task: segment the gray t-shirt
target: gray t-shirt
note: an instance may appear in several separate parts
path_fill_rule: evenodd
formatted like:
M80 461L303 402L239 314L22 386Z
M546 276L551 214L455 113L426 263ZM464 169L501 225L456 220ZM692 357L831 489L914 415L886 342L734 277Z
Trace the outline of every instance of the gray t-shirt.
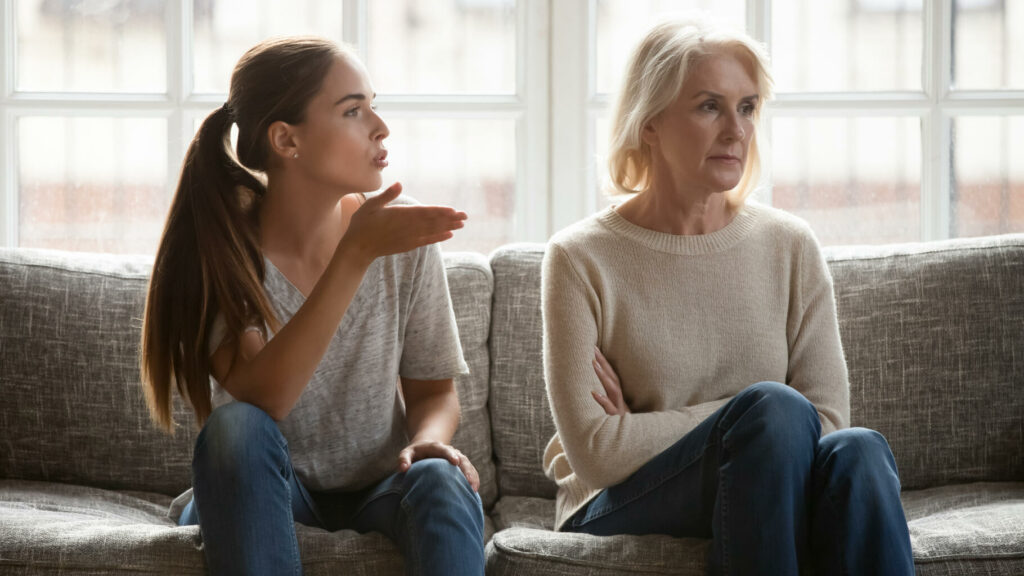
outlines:
M407 445L403 403L398 388L398 377L422 380L446 379L469 372L462 354L439 246L431 245L401 254L378 258L369 267L324 356L290 414L277 424L288 443L293 466L302 484L313 491L356 490L378 481L396 471L398 452ZM266 258L265 290L282 324L287 323L306 300L301 292ZM214 408L234 399L211 378ZM223 327L210 335L214 350L222 340Z

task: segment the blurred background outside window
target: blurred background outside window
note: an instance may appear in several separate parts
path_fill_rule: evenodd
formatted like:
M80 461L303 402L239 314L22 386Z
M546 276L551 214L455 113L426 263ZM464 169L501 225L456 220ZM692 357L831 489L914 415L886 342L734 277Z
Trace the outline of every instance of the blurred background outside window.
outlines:
M604 165L609 115L631 48L656 21L696 9L765 40L772 55L777 97L767 110L762 138L769 143L768 179L757 198L806 218L824 244L903 242L1024 231L1024 34L1024 0L538 0L12 0L0 3L0 98L0 245L151 254L157 245L185 149L203 118L225 100L231 70L243 52L264 37L287 34L317 34L354 45L366 62L378 94L379 109L391 129L385 182L401 181L407 193L422 202L453 205L471 214L467 227L443 248L487 252L509 241L543 241L560 228L618 200L608 198Z

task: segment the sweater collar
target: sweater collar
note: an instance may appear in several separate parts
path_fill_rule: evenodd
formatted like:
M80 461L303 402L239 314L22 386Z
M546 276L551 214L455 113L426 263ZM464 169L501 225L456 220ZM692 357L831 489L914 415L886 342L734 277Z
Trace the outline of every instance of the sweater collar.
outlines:
M761 207L752 201L747 201L730 223L723 228L709 234L693 235L677 235L660 232L641 227L630 222L623 217L611 206L598 214L597 220L612 231L642 245L657 251L675 254L688 255L710 254L725 251L740 242L750 233L758 219L757 215L761 212Z

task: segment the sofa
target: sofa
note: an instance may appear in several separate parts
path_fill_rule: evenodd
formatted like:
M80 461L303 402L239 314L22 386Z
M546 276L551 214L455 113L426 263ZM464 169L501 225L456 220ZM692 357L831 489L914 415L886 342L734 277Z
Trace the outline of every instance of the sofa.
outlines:
M177 527L173 498L189 486L191 454L196 432L193 419L180 400L175 404L176 434L166 436L150 423L139 383L137 350L151 257L0 248L0 575L61 574L203 574L204 563L198 527ZM841 334L850 371L852 424L876 429L887 437L898 464L918 575L1024 575L1024 234L938 242L825 249L834 279ZM539 274L544 244L517 244L501 247L488 257L474 253L446 253L445 263L462 344L472 373L456 381L464 415L453 443L470 457L482 475L480 492L487 514L487 573L531 575L703 574L709 541L658 536L597 537L552 532L555 486L541 471L541 454L554 429L544 390ZM297 529L306 574L401 575L404 564L394 545L379 534L335 533L299 525Z

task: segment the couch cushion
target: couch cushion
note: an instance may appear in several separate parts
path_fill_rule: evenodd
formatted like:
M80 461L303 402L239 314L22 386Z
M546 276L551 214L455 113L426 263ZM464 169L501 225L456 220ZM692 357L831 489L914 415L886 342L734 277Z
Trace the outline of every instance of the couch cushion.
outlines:
M1024 482L1010 483L978 483L955 485L904 492L902 497L919 574L1024 574Z
M176 399L175 418L180 425L175 436L165 435L151 424L139 383L138 343L151 257L73 253L20 249L0 249L0 397L0 425L6 442L0 443L0 477L76 483L119 489L134 489L173 494L186 488L190 482L190 461L195 432L190 413Z
M479 472L481 482L479 492L485 508L489 508L498 496L491 445L491 423L488 408L490 355L488 345L490 330L493 278L488 261L484 256L476 253L444 253L444 261L463 353L471 374L458 377L456 382L462 413L461 422L451 443L468 456Z
M974 574L1013 575L1024 574L1024 483L975 483L904 492L902 498L919 575ZM503 496L493 508L492 517L498 531L489 547L489 566L494 565L498 573L515 573L519 570L537 571L541 574L555 574L564 566L564 573L605 574L601 571L590 572L590 565L575 562L581 552L595 558L598 553L588 550L611 539L551 532L554 521L554 501L544 498ZM667 544L661 536L623 537L620 543L607 549L598 563L608 567L609 573L646 573L687 574L691 568L699 571L707 552L707 541L688 539L671 539ZM671 559L681 554L690 554L684 570L644 563L651 558ZM671 546L678 548L673 553L666 550Z
M492 312L490 393L490 409L493 432L493 447L498 473L498 484L502 496L533 496L553 498L556 492L555 485L545 476L541 467L543 451L554 432L554 426L547 400L544 381L540 292L540 268L545 248L543 244L515 244L500 248L491 254L491 266L494 276L494 300Z
M115 492L71 485L16 481L0 481L0 572L15 570L19 574L130 574L145 573L174 575L205 574L205 565L197 526L178 527L165 515L170 497L154 494ZM333 533L296 524L305 575L337 574L341 568L348 574L367 576L392 574L396 576L403 574L403 560L394 544L378 533L361 535L347 529Z
M1007 481L1024 479L1024 295L1024 234L894 246L826 249L834 280L841 334L850 373L852 425L876 429L886 437L897 461L904 489L977 481Z
M176 436L165 435L151 424L139 382L138 343L151 258L21 249L0 249L0 397L0 426L5 438L0 445L0 478L53 481L117 489L141 490L173 495L190 486L191 453L196 433L190 411L175 396L175 418L179 425ZM493 283L488 262L481 254L444 254L446 270L464 353L471 372L456 382L463 412L462 421L453 442L472 459L481 475L481 498L489 507L497 493L491 460L489 415L487 411L491 290Z
M563 575L612 576L628 574L662 574L700 576L706 575L706 557L711 541L699 539L679 539L661 535L596 537L584 534L554 532L532 528L513 528L497 532L487 546L487 575L504 575L559 576Z

